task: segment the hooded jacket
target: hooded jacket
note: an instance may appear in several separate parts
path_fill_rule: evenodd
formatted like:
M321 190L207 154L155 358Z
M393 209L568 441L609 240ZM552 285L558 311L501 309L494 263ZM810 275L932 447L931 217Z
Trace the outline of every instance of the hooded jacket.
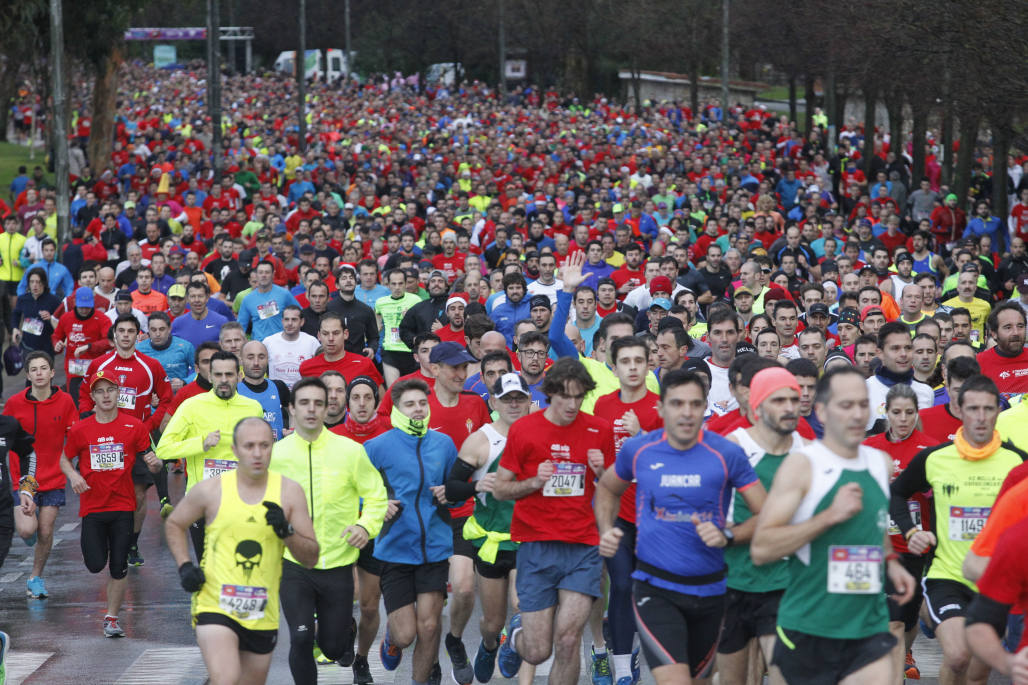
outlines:
M73 423L78 420L78 411L70 395L54 386L48 399L39 401L31 393L31 386L11 397L3 408L3 414L14 418L28 434L33 436L37 461L36 476L40 492L65 488L66 478L60 469L60 458L63 452L67 433ZM12 476L17 483L17 476L12 460ZM18 455L25 458L29 455Z

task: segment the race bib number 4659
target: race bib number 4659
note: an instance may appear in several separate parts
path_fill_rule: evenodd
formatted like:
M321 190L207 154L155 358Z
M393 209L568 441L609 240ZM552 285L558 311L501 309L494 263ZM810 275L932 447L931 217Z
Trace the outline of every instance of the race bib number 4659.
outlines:
M122 443L104 443L106 444L89 445L90 461L90 466L93 471L103 471L124 469L125 464L124 453L124 448Z

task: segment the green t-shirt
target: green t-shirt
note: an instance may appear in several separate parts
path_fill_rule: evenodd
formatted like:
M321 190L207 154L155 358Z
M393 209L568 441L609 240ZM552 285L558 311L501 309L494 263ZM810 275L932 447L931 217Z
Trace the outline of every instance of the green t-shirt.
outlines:
M405 313L422 300L416 295L405 292L401 298L395 299L391 296L379 298L375 304L375 313L382 318L383 351L411 352L410 348L400 339L399 327Z

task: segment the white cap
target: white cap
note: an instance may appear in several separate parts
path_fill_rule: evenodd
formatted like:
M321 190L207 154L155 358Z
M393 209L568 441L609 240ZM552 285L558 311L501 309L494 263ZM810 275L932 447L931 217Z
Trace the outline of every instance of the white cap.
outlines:
M519 392L527 396L531 396L530 390L524 379L518 373L506 373L501 376L494 385L493 392L493 396L497 398L501 398L513 392Z

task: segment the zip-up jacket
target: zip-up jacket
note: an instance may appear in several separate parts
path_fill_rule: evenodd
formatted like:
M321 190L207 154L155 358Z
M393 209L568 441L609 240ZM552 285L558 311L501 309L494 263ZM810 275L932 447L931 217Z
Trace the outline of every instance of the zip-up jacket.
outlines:
M66 484L66 478L60 468L60 457L64 450L66 436L72 424L78 420L78 411L70 395L53 386L50 397L42 401L37 400L31 393L31 388L27 388L8 399L2 414L15 418L27 434L32 435L36 459L36 477L40 491L63 489ZM15 473L12 462L12 476L16 478L23 474ZM30 455L18 455L23 458Z
M416 437L395 428L365 443L365 448L372 464L380 471L390 499L399 500L402 508L391 520L387 521L376 540L374 554L375 558L392 563L419 564L438 562L449 558L453 553L453 539L449 510L436 502L430 487L445 484L446 477L457 458L457 449L450 437L429 429L423 437Z
M88 317L82 319L74 309L66 313L59 319L51 339L55 345L60 341L66 342L64 367L66 376L69 380L73 376L84 377L92 360L110 350L112 344L106 335L112 324L103 312L93 309ZM80 356L76 357L75 350L83 346L88 349Z
M381 530L388 503L386 489L379 473L360 444L324 429L313 442L309 442L295 432L275 443L269 469L298 482L304 491L321 552L315 569L327 569L350 565L356 562L360 550L342 539L343 531L352 524L361 525L373 539ZM299 563L287 549L284 558L295 563Z

